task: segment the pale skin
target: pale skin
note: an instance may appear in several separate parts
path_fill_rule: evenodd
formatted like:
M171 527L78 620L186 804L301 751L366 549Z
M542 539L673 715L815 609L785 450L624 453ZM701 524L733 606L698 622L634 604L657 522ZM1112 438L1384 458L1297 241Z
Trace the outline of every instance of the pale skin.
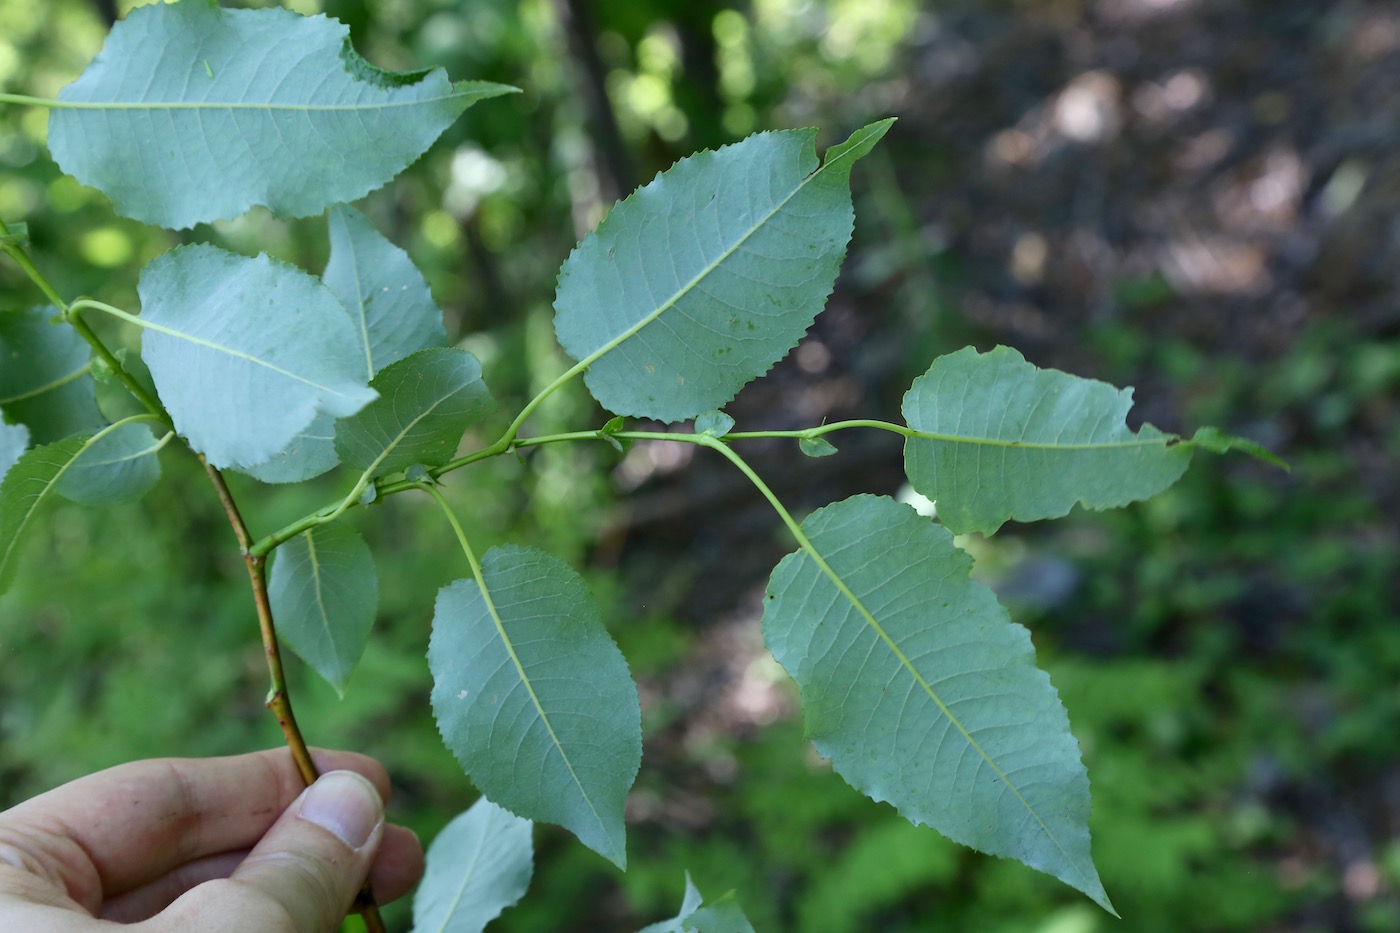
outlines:
M286 749L223 758L150 760L126 764L76 780L0 813L0 929L41 933L97 933L123 928L141 933L265 931L269 933L331 933L338 928L368 874L380 904L410 892L423 872L423 851L413 832L384 821L383 802L389 791L388 773L373 759L348 752L312 751L323 777L307 792Z

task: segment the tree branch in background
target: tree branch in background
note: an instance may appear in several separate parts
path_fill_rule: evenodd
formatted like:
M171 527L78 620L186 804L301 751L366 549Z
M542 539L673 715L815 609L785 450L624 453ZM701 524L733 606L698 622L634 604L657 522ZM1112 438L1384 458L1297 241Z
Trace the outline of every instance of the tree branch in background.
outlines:
M116 23L119 15L117 9L116 0L93 0L93 4L99 14L109 28Z
M596 47L597 28L588 0L556 0L555 7L563 30L567 36L571 55L579 72L581 93L585 104L590 132L598 152L597 159L601 199L608 204L620 199L635 187L635 168L629 151L624 141L606 90L606 70Z

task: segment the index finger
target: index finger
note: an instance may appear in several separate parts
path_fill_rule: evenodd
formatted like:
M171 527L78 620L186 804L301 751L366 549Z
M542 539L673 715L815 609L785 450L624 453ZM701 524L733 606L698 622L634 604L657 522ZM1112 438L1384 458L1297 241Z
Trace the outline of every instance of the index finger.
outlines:
M249 754L209 759L156 759L125 764L77 780L25 802L0 815L0 835L37 847L38 851L26 851L75 901L95 912L105 899L149 882L194 859L252 847L305 787L287 748ZM386 800L390 789L387 773L377 761L355 753L314 750L313 755L320 770L352 769L367 777Z

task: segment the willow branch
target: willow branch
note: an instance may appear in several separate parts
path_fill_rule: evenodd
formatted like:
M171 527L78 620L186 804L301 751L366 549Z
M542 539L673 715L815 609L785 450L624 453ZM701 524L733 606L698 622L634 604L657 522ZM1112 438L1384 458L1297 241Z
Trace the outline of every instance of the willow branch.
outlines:
M297 724L288 691L266 583L266 555L250 554L251 536L222 474L201 454L199 459L209 477L239 544L251 582L263 646L271 683L265 704L277 720L303 782L309 786L318 778L319 772ZM387 933L367 879L355 902L355 909L360 913L368 933Z

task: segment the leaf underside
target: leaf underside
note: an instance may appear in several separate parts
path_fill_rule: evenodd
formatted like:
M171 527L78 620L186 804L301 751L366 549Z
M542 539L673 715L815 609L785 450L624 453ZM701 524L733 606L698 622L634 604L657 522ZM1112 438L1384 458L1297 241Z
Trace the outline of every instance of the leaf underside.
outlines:
M340 523L319 525L283 543L276 551L268 581L268 593L279 637L343 696L345 687L368 642L378 604L377 572L369 548L354 530Z
M506 908L518 902L529 886L533 870L532 822L513 815L481 796L474 805L451 821L435 838L427 853L423 879L413 899L414 933L479 933Z
M845 143L830 149L820 167L813 148L815 129L761 133L732 145L687 157L629 196L574 250L560 271L554 328L561 345L576 360L589 362L585 383L597 401L613 413L673 422L723 407L743 385L764 373L796 344L826 303L854 224L848 180L852 164L872 148L893 121L883 121L860 130Z
M29 432L26 426L22 424L6 424L0 421L0 483L11 467L15 465L29 446Z
M926 374L916 379L904 398L903 411L908 427L940 437L910 437L905 444L906 473L914 489L936 502L939 520L955 533L996 531L1006 520L1030 521L1063 516L1078 502L1091 509L1114 508L1155 495L1175 482L1189 465L1193 447L1146 424L1135 434L1124 421L1132 402L1132 390L1033 366L1015 350L1002 346L982 355L970 347L936 359Z
M0 593L9 587L15 575L19 553L19 545L41 506L51 498L59 481L86 446L90 438L79 436L48 445L37 447L23 454L5 474L0 486Z
M48 144L62 170L108 195L119 213L173 229L235 217L260 204L285 217L317 214L333 203L354 200L383 185L419 157L471 103L514 90L485 82L451 83L443 70L399 75L371 67L350 47L348 27L326 16L304 17L282 9L224 9L206 1L142 6L114 25L102 51L78 79L60 92L59 100L79 107L54 109L50 117Z
M10 421L24 424L29 428L31 441L36 444L47 444L78 433L98 429L104 422L95 400L93 379L88 371L91 351L86 342L69 326L48 323L57 312L52 306L0 314L0 408Z
M147 328L143 336L143 354L161 398L180 433L216 467L251 468L272 459L310 425L320 412L339 418L353 414L377 396L367 385L353 327L335 297L321 282L294 267L262 256L247 259L204 244L179 248L156 258L143 271L138 288L143 308L141 319Z
M912 822L930 825L953 840L991 854L1015 858L1071 884L1111 911L1090 856L1088 780L1063 707L1046 674L1037 668L1028 632L1011 622L989 589L968 579L972 559L953 545L951 533L886 497L858 496L813 512L801 528L827 568L804 549L784 557L772 574L762 625L769 649L801 688L807 736L850 784L877 801L890 801Z
M296 433L288 443L268 460L259 464L240 468L241 472L268 484L285 484L301 482L322 475L337 466L340 462L334 446L336 418L327 412L318 412L310 424Z
M363 352L368 378L417 351L447 344L442 312L433 299L427 283L406 253L380 234L361 213L345 204L333 206L327 214L331 254L321 279L340 301L354 324Z
M437 597L428 657L434 680L432 705L442 737L478 788L500 806L529 819L564 825L586 845L625 868L623 804L641 763L640 701L623 656L607 632L581 579L564 561L534 549L512 546L493 548L482 561L485 595L475 580L460 580L443 588Z
M753 928L745 917L732 892L727 893L707 906L703 906L703 897L686 872L686 888L681 909L675 918L649 925L638 933L754 933Z
M356 210L344 204L333 206L327 213L331 257L321 279L340 302L356 334L367 379L414 352L443 345L447 340L441 310L436 305L422 276L405 252L386 239ZM321 475L341 463L335 444L337 430L334 416L322 412L267 462L243 469L248 474L267 483L296 483Z
M118 426L93 440L66 470L56 485L56 491L69 500L92 505L113 505L138 499L156 485L160 477L159 444L148 423L133 422Z

